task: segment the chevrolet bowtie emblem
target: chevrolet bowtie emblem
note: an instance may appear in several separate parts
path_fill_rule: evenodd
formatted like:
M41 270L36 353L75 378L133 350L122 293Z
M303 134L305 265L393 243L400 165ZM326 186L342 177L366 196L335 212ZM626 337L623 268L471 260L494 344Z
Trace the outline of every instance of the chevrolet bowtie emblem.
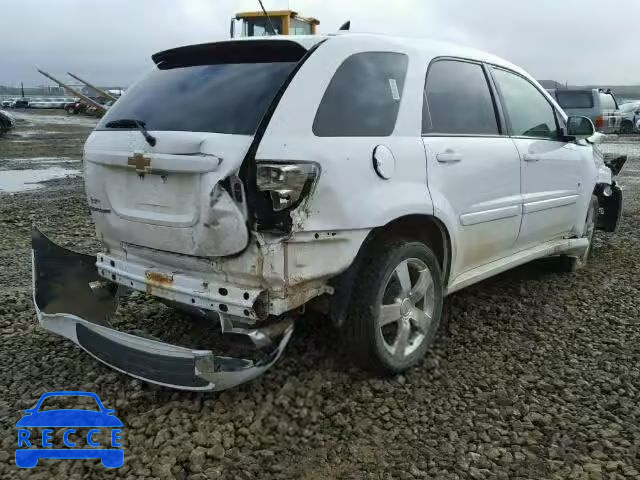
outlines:
M151 163L151 158L144 156L144 154L139 152L135 152L133 156L128 157L128 161L127 165L130 167L134 167L137 173L142 174L149 171Z

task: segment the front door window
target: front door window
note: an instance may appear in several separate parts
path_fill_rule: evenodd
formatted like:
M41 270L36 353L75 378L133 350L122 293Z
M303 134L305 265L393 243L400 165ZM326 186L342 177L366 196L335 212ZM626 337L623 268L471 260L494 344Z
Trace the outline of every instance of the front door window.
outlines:
M511 134L516 137L529 137L557 139L559 134L556 118L553 107L538 89L530 82L518 75L499 69L494 69L494 77L504 100L506 112L511 128Z

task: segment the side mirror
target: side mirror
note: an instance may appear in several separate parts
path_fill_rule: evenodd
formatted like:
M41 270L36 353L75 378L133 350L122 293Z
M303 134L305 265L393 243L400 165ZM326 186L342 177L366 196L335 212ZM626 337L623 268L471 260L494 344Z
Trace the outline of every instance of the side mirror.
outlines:
M569 116L567 122L567 137L571 137L576 140L581 139L585 139L591 137L596 132L593 122L589 118L580 116Z

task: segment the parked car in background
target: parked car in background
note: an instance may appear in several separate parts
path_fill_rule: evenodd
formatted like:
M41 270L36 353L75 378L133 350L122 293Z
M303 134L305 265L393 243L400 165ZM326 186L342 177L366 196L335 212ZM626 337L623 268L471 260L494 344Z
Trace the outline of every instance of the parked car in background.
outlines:
M640 101L635 101L622 104L619 109L623 117L621 133L631 133L640 130Z
M622 194L603 158L593 154L594 125L587 117L568 117L546 91L524 70L495 56L471 49L434 41L361 34L333 36L273 37L181 47L152 55L157 68L127 91L106 113L84 145L84 174L91 212L103 249L94 256L81 255L54 245L35 228L32 239L36 312L42 327L70 339L99 360L137 378L182 389L221 390L253 379L275 363L293 332L292 318L306 305L323 310L334 323L354 361L366 368L396 375L420 361L434 341L446 295L536 258L562 256L558 263L573 271L587 262L600 209L617 224ZM210 350L194 350L115 330L104 321L115 307L117 285L141 291L191 312L218 319L223 333L244 335L265 353L256 360L230 358Z
M50 105L49 108L63 109L72 99L66 98L57 97L55 98L51 98L47 99Z
M19 98L14 101L12 107L10 108L19 109L24 109L29 108L29 106L30 102L28 98Z
M51 108L51 105L49 100L45 98L35 98L29 100L29 108L36 109L42 109Z
M22 99L18 98L11 98L3 100L0 104L1 108L15 108L16 102L17 102Z
M92 115L101 116L115 103L114 100L108 100L100 98L95 100L102 105L103 109L98 108L93 105L89 105L86 110L87 113Z
M7 131L14 127L15 123L14 118L7 112L0 110L0 135L4 134Z
M605 91L601 89L550 89L549 92L568 115L577 116L585 116L591 119L596 129L603 133L619 133L622 128L622 116L619 110L618 104L613 93L609 90Z
M59 97L49 97L47 98L37 98L30 101L29 104L30 108L55 109L63 109L70 102L74 99Z
M77 114L86 112L87 108L86 104L80 101L73 100L65 104L63 108L67 113L72 114Z

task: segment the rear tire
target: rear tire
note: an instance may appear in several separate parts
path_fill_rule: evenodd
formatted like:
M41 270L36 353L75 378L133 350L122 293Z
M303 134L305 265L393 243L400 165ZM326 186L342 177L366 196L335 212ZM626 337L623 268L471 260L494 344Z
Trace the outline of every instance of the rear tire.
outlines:
M396 241L387 243L373 249L364 262L355 280L344 331L347 346L355 362L363 368L390 374L397 374L415 365L422 359L434 340L441 318L444 292L442 275L437 257L427 245L419 242Z
M631 122L623 122L621 126L620 134L629 134L633 133L634 130L633 125Z

